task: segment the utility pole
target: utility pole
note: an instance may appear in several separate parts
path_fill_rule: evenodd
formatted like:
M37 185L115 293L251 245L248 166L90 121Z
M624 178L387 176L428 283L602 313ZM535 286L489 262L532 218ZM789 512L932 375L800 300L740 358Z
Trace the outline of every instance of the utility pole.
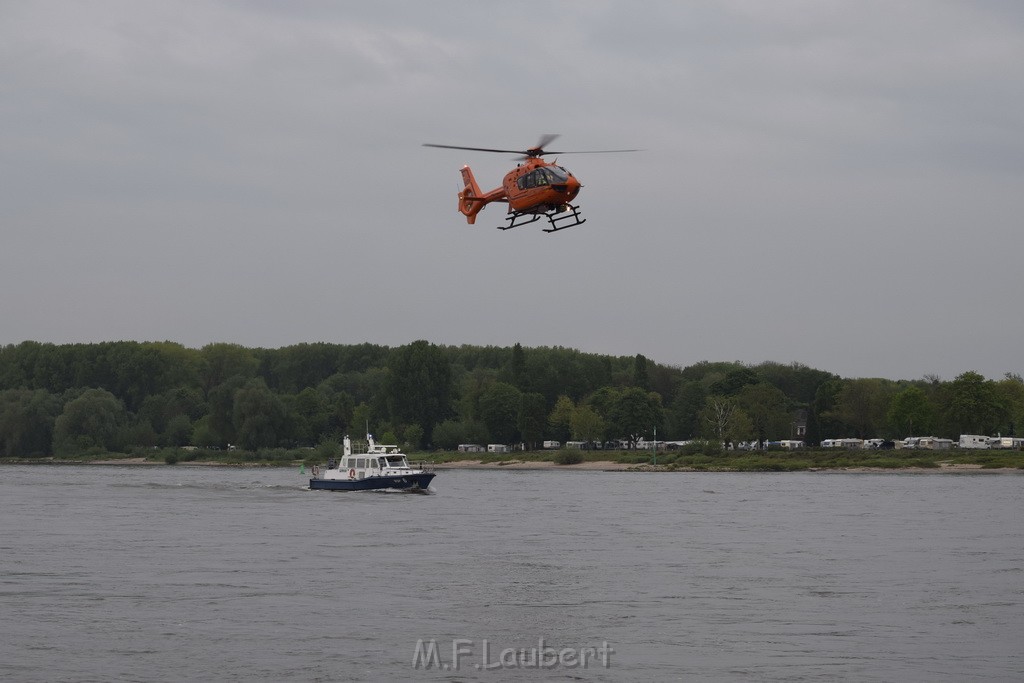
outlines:
M657 464L657 436L656 425L653 430L654 435L653 446L653 465L656 466Z

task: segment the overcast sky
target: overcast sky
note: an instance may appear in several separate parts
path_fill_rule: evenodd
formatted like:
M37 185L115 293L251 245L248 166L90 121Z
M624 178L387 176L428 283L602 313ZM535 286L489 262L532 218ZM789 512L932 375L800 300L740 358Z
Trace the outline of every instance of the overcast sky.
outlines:
M269 348L304 342L403 344L422 338L440 344L563 346L684 366L703 360L794 361L849 377L951 378L970 369L994 379L1024 370L1024 7L1018 0L579 2L190 2L5 0L0 15L0 343L172 340L194 347L221 341ZM545 133L562 134L553 147L569 150L642 148L637 154L560 156L584 185L578 200L587 224L549 235L533 224L503 232L504 205L490 205L470 227L456 210L460 167L468 162L486 191L517 163L508 155L425 148L422 143L529 148Z

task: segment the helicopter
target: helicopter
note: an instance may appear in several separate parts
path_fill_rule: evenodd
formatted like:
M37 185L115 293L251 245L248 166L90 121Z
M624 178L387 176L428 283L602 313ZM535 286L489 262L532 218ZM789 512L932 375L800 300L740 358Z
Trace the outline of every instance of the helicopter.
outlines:
M582 224L587 220L579 215L579 206L571 203L577 196L582 186L575 176L565 168L553 162L548 162L541 158L545 155L585 153L615 153L640 151L634 149L585 151L581 152L548 151L544 148L559 136L554 134L543 135L536 146L523 150L495 149L426 143L422 146L448 149L519 154L521 163L514 169L506 174L500 187L488 192L482 192L469 166L463 166L461 171L464 187L458 194L458 210L465 215L468 224L474 224L478 213L490 202L503 202L508 204L508 224L497 228L505 230L532 223L546 217L551 225L543 231L549 233Z

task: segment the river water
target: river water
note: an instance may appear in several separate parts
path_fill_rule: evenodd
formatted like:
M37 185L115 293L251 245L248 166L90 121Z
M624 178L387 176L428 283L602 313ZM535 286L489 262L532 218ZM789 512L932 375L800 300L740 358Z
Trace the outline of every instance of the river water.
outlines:
M430 494L310 492L298 470L165 466L3 466L0 474L0 679L14 681L497 681L530 680L663 681L1014 681L1024 677L1024 474L795 473L791 474L667 474L560 471L441 470Z

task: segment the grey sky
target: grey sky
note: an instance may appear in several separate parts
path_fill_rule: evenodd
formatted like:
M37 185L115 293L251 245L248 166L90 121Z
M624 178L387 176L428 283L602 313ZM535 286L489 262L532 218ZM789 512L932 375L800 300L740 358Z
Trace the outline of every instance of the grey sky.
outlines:
M0 2L0 343L170 339L193 347L220 340L265 348L310 341L401 345L421 338L443 344L558 345L684 366L701 360L796 361L851 377L914 378L975 370L993 378L1024 371L1022 285L1024 186L1024 3L988 1L572 2L173 2ZM503 155L423 148L422 142L504 148L530 147L543 133L561 133L558 149L644 148L639 154L562 156L584 185L579 199L587 224L548 236L536 224L502 233L503 206L489 205L471 227L455 209L460 166L469 162L484 189L494 188L515 162Z

